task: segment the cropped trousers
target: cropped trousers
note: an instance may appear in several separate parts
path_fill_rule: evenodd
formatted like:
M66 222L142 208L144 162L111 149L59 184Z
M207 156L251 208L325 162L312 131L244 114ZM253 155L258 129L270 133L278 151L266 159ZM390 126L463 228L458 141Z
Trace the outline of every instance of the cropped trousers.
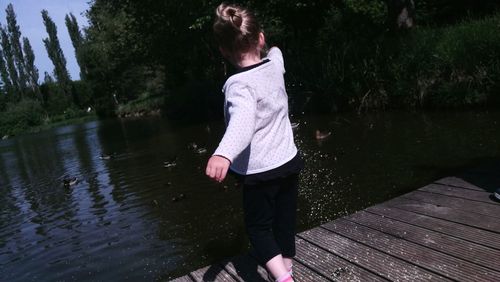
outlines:
M256 255L260 263L264 264L274 257L280 254L284 257L295 257L295 239L296 217L298 189L298 174L292 174L287 176L255 183L243 185L243 204L245 225L248 237Z

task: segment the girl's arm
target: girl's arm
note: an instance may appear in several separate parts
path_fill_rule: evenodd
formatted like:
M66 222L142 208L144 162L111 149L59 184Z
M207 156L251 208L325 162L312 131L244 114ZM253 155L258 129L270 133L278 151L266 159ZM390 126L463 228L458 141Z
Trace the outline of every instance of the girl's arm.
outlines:
M285 73L284 60L281 50L278 47L274 46L270 48L267 56L271 61L276 62L282 72Z
M218 147L208 163L206 172L208 176L220 182L224 180L228 167L241 152L250 145L255 130L256 108L257 103L253 91L245 85L237 83L227 86L226 97L227 116L228 124L225 133Z
M206 175L218 182L222 182L225 178L227 174L228 168L229 170L230 161L224 157L216 155L213 155L209 160L206 169Z

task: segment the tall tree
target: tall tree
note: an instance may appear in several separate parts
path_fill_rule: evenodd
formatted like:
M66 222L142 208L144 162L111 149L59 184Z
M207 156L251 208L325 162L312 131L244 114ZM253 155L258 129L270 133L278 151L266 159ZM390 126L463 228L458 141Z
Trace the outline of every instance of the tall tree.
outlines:
M81 47L83 43L83 37L78 24L76 17L71 13L66 15L65 20L66 25L72 42L72 44L75 50L75 55L77 62L80 67L80 76L82 80L85 80L87 71L83 61L83 57L81 53Z
M22 96L27 88L27 84L28 78L26 72L26 68L24 59L23 50L21 44L21 33L19 25L17 23L17 18L12 4L9 4L6 9L6 16L8 32L10 42L12 50L12 53L17 70L18 74L19 82L19 90Z
M12 46L7 32L3 26L0 26L0 37L3 54L10 79L12 87L12 92L15 96L16 93L21 95L15 99L22 98L22 94L19 90L19 78L15 63Z
M29 80L30 87L34 94L38 99L41 99L39 86L38 82L39 78L39 72L37 68L34 63L35 59L35 56L32 48L28 38L24 37L23 40L23 44L25 59L26 73Z
M9 94L9 95L12 94L12 83L10 79L6 64L4 60L4 55L2 50L0 50L0 75L1 81L2 79L4 93Z
M62 50L60 44L57 34L57 28L55 24L49 15L47 10L42 10L42 17L48 34L48 38L43 39L48 55L52 62L54 66L54 74L58 82L64 90L65 94L70 95L71 93L71 79L68 71L66 65L66 60Z
M46 70L44 73L44 83L46 84L50 84L54 83L54 80L51 76Z

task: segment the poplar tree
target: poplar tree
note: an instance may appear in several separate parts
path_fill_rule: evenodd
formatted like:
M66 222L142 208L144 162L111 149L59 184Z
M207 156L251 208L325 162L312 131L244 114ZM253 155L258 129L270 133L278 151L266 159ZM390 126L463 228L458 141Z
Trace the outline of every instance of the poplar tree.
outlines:
M7 71L9 75L12 87L13 94L19 94L20 96L15 98L22 98L22 94L19 89L19 78L15 63L12 46L7 32L3 26L0 26L0 37L1 42L0 43L2 47L3 52L3 56L5 60Z
M0 77L2 81L3 85L3 91L9 95L12 95L12 83L10 79L6 64L4 58L4 53L1 49L0 52Z
M54 65L54 74L56 79L67 95L71 95L71 85L70 87L71 79L69 73L66 66L66 60L60 45L57 35L57 28L55 24L49 15L47 10L42 10L42 16L46 30L49 36L43 40L45 46L49 57Z
M71 13L70 13L65 16L65 21L73 46L75 50L75 56L78 64L80 68L80 76L83 81L86 77L86 69L82 57L81 52L81 48L83 41L83 37L78 24L76 17Z
M46 71L44 73L44 83L46 84L50 84L54 83L54 81L51 75Z
M30 87L34 94L38 99L41 99L39 86L38 82L39 78L39 72L34 62L35 60L35 56L32 48L28 38L24 37L23 40L23 46L25 58L26 73L28 77L29 81Z
M18 74L18 83L20 94L23 95L27 86L28 77L27 77L25 64L23 52L21 44L21 34L19 25L17 23L17 18L12 4L9 4L6 9L6 16L8 32L10 42L12 50L13 57Z

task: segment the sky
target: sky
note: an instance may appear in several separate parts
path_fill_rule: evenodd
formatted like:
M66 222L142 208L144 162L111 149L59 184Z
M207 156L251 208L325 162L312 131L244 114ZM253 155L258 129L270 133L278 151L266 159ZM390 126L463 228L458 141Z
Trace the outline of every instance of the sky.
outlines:
M70 39L65 23L65 16L70 12L74 14L81 28L88 25L86 18L83 14L89 7L88 0L0 0L0 23L5 26L6 25L5 10L8 4L12 3L17 16L17 21L23 37L28 37L35 53L35 65L38 67L40 75L40 81L43 81L45 70L53 76L53 65L48 56L42 40L48 36L42 19L41 12L44 8L48 11L50 16L57 26L58 36L63 52L67 61L67 67L73 80L79 80L79 67L75 58L75 52Z

